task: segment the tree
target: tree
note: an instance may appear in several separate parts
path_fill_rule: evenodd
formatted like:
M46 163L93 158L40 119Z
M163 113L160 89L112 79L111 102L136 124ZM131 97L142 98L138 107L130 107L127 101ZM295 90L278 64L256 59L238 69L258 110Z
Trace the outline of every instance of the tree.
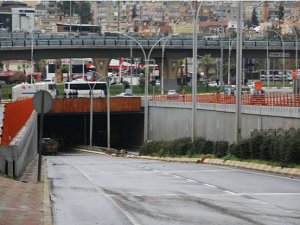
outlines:
M268 40L278 40L280 37L273 31L279 32L277 33L281 34L281 32L280 28L279 28L273 24L270 29L270 27L266 27L268 28L265 30Z
M57 5L58 9L62 12L64 16L68 15L69 17L70 13L70 2L68 1L64 1L62 2L58 2ZM73 15L77 7L76 3L75 1L71 1L71 16Z
M210 75L210 70L215 67L215 62L213 58L212 59L211 54L205 54L202 59L203 63L203 67L205 78L206 76L207 92L208 90L208 85L211 74Z
M89 2L81 1L79 2L77 2L77 7L75 9L76 13L80 16L80 21L82 24L86 24L90 22L92 17L90 4Z
M136 5L134 5L132 11L132 19L133 19L138 16L137 14L137 10Z
M144 91L145 83L145 79L146 78L142 77L140 78L139 79L139 86L141 87L142 91Z
M282 1L279 6L278 13L278 18L279 20L283 20L284 16L284 7Z
M259 23L257 15L256 9L254 6L253 9L251 18L251 22L252 26L259 26Z
M14 73L14 75L9 78L11 84L12 83L21 83L26 81L26 77L24 73L25 72L19 71L18 71Z

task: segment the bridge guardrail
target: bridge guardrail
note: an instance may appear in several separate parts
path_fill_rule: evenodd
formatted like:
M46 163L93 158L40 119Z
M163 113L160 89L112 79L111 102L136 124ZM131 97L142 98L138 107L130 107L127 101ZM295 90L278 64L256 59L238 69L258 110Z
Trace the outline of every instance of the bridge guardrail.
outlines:
M137 46L137 43L127 38L110 37L100 36L74 37L65 36L61 37L57 36L52 36L48 36L34 37L34 46L63 46L67 45L74 46L96 46L100 45L107 46ZM0 48L9 47L31 47L32 39L26 36L24 38L20 37L9 37L5 36L0 38ZM282 48L282 42L275 40L268 41L258 40L253 41L245 40L242 45L246 48L259 48L266 47L268 43L270 48L278 47ZM193 41L191 37L190 37L180 39L176 38L172 38L166 42L166 46L193 46ZM215 47L221 47L221 40L207 40L198 38L197 42L198 46ZM156 38L150 38L152 39L136 37L142 46L151 46L159 40ZM295 41L288 40L284 40L284 45L286 49L292 49L297 46ZM224 47L227 48L229 47L229 41L224 41ZM233 41L233 48L236 41ZM163 43L159 43L158 46L159 46ZM298 44L299 47L299 41Z

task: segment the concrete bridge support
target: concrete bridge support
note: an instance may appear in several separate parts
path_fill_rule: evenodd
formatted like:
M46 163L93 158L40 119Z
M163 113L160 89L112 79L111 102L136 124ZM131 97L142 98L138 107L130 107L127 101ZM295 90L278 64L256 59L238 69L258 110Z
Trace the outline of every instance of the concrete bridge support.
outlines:
M179 63L180 60L172 58L166 57L164 59L164 68L163 72L164 86L164 91L166 91L170 89L176 89L177 83L177 74L179 66L180 66ZM160 70L160 74L162 74L162 62L161 58L155 60L156 64L159 66Z
M111 58L93 58L93 62L96 68L96 72L104 76L107 76L108 72L108 67L111 60Z

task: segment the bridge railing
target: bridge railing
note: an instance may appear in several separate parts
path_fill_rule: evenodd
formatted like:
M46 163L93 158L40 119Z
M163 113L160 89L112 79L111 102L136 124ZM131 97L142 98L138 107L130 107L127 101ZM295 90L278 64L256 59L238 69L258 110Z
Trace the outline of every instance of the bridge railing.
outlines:
M295 107L300 107L300 94L279 94L273 93L271 94L242 94L241 101L242 105L253 105L272 106ZM236 96L232 94L231 95L225 94L198 94L196 97L198 103L206 103L229 104L236 104ZM192 102L192 95L188 94L182 95L177 96L177 97L162 95L152 97L152 101L158 101L179 102Z
M117 36L102 36L96 35L82 36L74 37L76 36L60 35L54 36L50 34L45 36L45 34L35 35L33 40L31 35L29 34L18 36L14 36L10 34L4 36L0 36L0 48L22 47L26 47L31 48L33 42L34 47L63 46L61 47L74 46L78 47L81 46L122 46L126 47L131 46L137 46L137 43L132 43L131 39L126 38ZM282 46L282 42L277 40L273 40L267 41L263 40L245 40L242 45L246 48L266 48L267 44L271 48L277 48ZM171 46L186 46L193 47L193 41L192 36L182 36L178 37L174 36L167 41L165 47ZM208 40L198 36L198 46L205 47L210 47L217 48L221 46L221 40ZM154 46L152 45L158 41L158 38L144 38L139 36L135 36L142 46L149 47ZM286 49L294 49L296 46L296 42L293 40L284 40L284 45ZM224 48L228 49L230 45L229 40L224 40L223 44ZM235 40L233 42L233 46L235 46ZM157 44L162 46L162 43ZM299 40L298 45L299 47Z

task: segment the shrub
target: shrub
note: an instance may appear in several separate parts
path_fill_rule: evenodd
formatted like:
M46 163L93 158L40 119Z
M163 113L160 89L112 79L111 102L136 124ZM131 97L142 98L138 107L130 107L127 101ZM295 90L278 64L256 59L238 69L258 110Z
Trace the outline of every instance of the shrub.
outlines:
M202 144L201 149L201 153L204 154L213 154L214 148L214 142L209 140L205 140Z
M214 143L216 144L215 145L214 152L213 152L216 157L221 157L219 158L226 156L228 152L228 149L229 145L227 141L218 141Z
M274 136L267 135L264 139L260 146L260 151L259 158L265 160L271 160L271 152L275 145L275 140Z
M195 154L202 154L202 146L205 141L205 139L200 137L201 138L195 138L194 142L192 144L191 152L193 152Z
M251 134L250 148L250 158L253 159L259 159L260 157L260 150L261 145L263 142L265 138L265 136L264 131L256 131Z
M181 138L170 142L170 151L171 155L186 155L189 149L191 149L191 139L189 138Z
M123 81L123 87L125 90L130 88L130 85L128 81Z

